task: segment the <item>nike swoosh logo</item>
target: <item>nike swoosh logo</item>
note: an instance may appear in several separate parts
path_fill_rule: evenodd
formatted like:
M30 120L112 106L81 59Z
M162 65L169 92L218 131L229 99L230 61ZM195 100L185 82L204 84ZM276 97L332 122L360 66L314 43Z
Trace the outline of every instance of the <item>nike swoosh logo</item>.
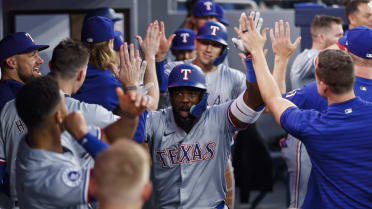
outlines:
M172 134L176 132L175 130L174 132L166 133L164 133L164 135L165 137Z

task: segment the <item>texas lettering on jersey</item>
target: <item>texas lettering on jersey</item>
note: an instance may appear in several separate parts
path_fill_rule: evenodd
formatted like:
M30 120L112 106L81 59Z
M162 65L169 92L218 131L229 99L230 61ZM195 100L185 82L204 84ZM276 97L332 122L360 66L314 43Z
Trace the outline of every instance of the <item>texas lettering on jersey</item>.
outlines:
M183 144L172 146L168 148L161 150L156 150L157 160L161 162L163 168L171 168L181 164L185 164L196 163L200 161L208 161L213 159L215 155L216 151L215 152L216 143L212 141L208 141L203 148L197 141L193 144Z

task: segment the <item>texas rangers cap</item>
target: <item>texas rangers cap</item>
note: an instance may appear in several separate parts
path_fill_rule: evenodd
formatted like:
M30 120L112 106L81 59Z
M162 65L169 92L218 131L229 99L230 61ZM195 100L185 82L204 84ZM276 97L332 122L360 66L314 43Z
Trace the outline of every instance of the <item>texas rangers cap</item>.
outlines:
M114 44L114 49L115 51L119 51L120 50L120 46L123 45L123 41L122 34L120 31L115 31Z
M0 61L1 61L9 57L14 55L19 54L30 52L36 50L41 51L48 48L50 46L48 45L36 45L29 33L23 32L17 32L15 33L7 36L3 38L0 42Z
M113 22L109 19L104 17L98 16L95 16L88 18L84 23L82 31L82 41L88 43L97 43L107 41L115 37L114 26Z
M175 37L172 43L171 51L172 50L194 50L194 42L196 35L193 30L185 28L179 28L175 33L176 36Z
M216 5L215 3L211 1L206 1L200 0L194 4L193 9L192 11L194 16L196 17L213 16L217 17L218 15L216 11Z
M362 58L368 59L372 59L372 29L364 26L358 26L348 31L346 39L346 47L348 51Z
M224 13L223 9L220 5L216 4L216 10L218 21L225 25L225 26L229 26L231 24L225 19L224 18Z
M100 16L105 17L113 21L114 22L121 20L112 8L97 8L87 13L87 15L85 17L84 21L90 18L91 17L96 16Z

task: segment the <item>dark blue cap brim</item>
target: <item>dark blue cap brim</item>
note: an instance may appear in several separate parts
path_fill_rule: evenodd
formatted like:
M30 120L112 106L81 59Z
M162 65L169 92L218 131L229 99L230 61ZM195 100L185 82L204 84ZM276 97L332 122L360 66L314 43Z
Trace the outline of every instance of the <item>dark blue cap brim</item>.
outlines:
M226 26L229 26L230 24L228 21L223 18L220 18L219 21Z
M122 18L115 18L111 19L114 23L115 22L122 20Z
M195 50L194 46L177 46L173 47L172 45L171 50Z
M199 14L196 15L194 14L195 17L199 17L212 16L218 17L218 14L216 12L210 11L212 12L208 12L201 14L203 15L197 15Z

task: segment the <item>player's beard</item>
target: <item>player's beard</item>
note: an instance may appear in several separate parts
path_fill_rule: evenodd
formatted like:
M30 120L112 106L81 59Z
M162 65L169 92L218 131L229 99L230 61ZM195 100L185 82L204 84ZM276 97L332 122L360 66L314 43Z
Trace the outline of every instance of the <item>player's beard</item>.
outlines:
M173 112L176 124L181 128L186 131L192 130L191 129L195 123L197 118L190 114L190 111L186 117L182 115L185 115L181 113L182 109L181 111L182 108L177 109L179 110L173 111ZM186 109L185 107L184 109ZM188 109L187 111L189 111Z
M34 74L30 75L26 75L22 73L19 73L19 77L24 83L28 83L30 81L34 80L36 78L41 76L42 75Z

